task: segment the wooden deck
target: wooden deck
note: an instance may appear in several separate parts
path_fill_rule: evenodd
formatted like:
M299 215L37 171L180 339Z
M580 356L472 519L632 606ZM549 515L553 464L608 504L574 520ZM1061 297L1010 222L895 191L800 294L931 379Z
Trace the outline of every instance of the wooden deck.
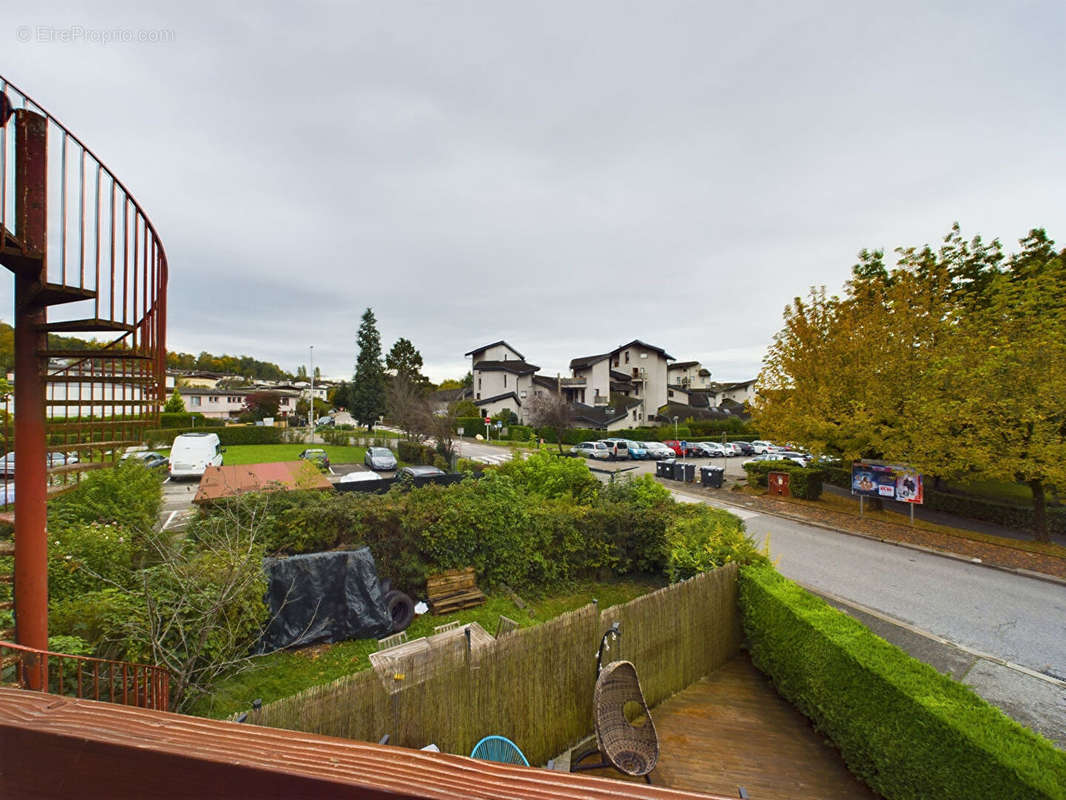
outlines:
M772 685L752 664L744 652L714 674L697 682L651 711L660 740L661 758L651 777L654 785L689 791L697 791L737 797L737 786L743 786L752 800L876 800L879 796L848 772L838 752L811 725L807 719L777 694ZM583 773L621 779L620 773L606 769Z

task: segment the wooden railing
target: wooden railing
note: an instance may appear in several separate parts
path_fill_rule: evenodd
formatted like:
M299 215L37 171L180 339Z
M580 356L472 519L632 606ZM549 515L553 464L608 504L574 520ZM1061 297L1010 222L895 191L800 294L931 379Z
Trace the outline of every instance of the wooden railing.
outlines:
M166 668L78 655L63 654L28 647L0 640L0 684L6 684L25 689L36 687L53 694L103 701L162 711L168 709L169 673Z

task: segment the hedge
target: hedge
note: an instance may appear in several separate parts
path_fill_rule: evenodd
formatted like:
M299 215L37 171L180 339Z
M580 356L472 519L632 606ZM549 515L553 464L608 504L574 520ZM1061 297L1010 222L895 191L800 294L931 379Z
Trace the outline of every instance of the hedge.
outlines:
M1066 756L1043 738L1017 724L961 684L918 661L768 567L743 567L739 577L739 596L743 623L754 664L771 678L779 693L801 710L839 748L850 770L889 800L971 800L975 798L1054 800L1066 799Z
M768 472L775 471L788 473L790 477L790 492L792 496L810 500L817 500L821 495L823 486L824 470L817 468L806 468L788 460L779 461L759 461L742 464L747 474L749 486L756 488L768 486Z
M279 427L253 426L228 426L220 428L213 428L209 431L217 434L222 445L271 444L281 443L283 429ZM172 446L174 439L179 435L187 433L202 433L206 431L202 428L174 428L172 429L149 430L145 432L145 440L150 447L167 447Z
M162 412L160 416L160 425L161 429L204 427L225 427L225 421L220 419L207 418L200 412Z

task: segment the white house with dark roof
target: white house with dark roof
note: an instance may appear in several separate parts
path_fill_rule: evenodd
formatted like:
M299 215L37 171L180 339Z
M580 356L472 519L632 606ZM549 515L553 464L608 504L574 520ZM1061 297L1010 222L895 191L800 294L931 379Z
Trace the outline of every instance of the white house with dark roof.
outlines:
M540 367L525 362L523 355L502 340L465 353L472 359L473 401L483 415L492 416L505 409L511 410L522 424L526 421L522 406L535 393L533 377Z
M592 406L605 405L611 402L611 395L627 397L640 401L631 422L638 425L645 424L667 402L668 380L668 363L674 359L663 349L637 339L604 354L577 358L571 361L572 380L565 390L572 401L585 403Z
M705 368L697 361L678 361L668 365L668 384L673 387L678 386L693 389L711 389L711 371Z
M751 379L751 380L726 384L723 384L719 390L718 395L720 400L728 399L742 405L750 402L754 400L756 392L755 385L758 379Z

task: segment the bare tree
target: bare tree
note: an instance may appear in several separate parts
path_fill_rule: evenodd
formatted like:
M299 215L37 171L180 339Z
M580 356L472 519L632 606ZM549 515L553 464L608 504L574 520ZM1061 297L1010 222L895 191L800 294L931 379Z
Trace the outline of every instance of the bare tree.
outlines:
M390 380L386 392L387 415L389 420L402 430L406 439L414 443L421 443L436 430L432 420L433 416L430 404L423 389L405 376L401 375Z
M571 406L561 394L553 393L535 395L526 403L526 416L532 426L552 429L561 454L563 450L562 443L563 432L570 427L574 419L574 414Z
M432 435L436 443L436 449L450 464L456 454L455 445L457 414L458 403L453 402L444 410L430 414L431 429Z

